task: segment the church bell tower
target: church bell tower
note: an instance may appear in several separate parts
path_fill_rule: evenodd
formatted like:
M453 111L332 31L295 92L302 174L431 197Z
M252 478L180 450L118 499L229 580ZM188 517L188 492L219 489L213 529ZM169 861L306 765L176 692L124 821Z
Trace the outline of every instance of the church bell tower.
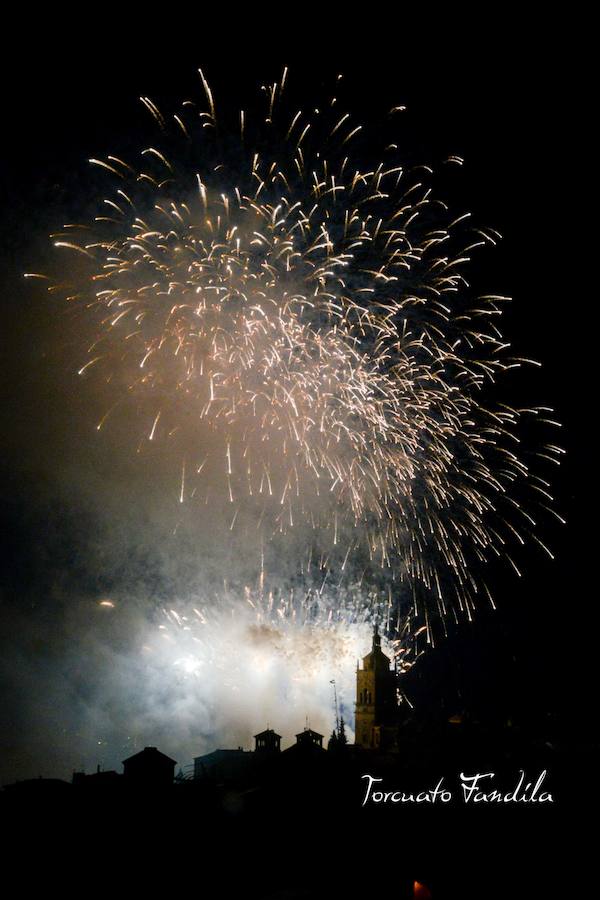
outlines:
M375 749L388 750L397 748L398 706L396 689L397 677L395 671L390 668L390 660L381 649L381 640L377 624L374 629L371 652L363 658L362 668L357 664L357 684L355 726L355 744L366 749Z

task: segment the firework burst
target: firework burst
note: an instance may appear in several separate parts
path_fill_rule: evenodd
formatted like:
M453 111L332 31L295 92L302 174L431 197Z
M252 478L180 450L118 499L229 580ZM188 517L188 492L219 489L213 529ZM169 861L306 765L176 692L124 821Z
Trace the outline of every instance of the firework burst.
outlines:
M489 594L479 574L490 556L506 556L516 569L509 546L536 537L534 517L520 498L530 488L543 506L549 506L548 484L517 455L520 420L525 413L547 422L547 409L517 409L493 401L492 383L525 360L513 358L498 326L505 296L474 296L465 275L473 251L499 240L495 230L472 226L469 214L454 215L433 192L434 173L427 166L406 169L398 144L389 144L375 163L362 148L362 129L336 95L309 113L285 102L286 70L280 81L264 88L265 109L260 117L240 112L235 131L222 125L209 84L200 71L203 100L185 103L170 119L147 97L140 98L157 125L157 140L135 160L114 156L92 160L113 183L93 222L68 226L54 239L57 247L73 255L71 280L50 286L79 309L83 329L94 328L78 373L115 384L115 405L135 403L139 446L164 441L175 448L180 473L179 500L218 512L223 529L290 555L296 544L339 584L346 570L355 584L384 580L385 609L395 608L391 630L415 633L423 624L430 638L432 621L472 614L478 594ZM262 582L251 594L263 608L269 593ZM316 592L324 616L331 611L321 587ZM561 450L550 444L541 453L555 462ZM270 602L279 617L286 603Z

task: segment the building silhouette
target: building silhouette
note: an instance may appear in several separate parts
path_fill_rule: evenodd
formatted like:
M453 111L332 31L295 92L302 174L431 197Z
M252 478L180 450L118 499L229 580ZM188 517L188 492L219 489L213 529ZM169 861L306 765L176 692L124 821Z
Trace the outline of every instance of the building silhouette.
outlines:
M296 734L296 743L291 746L284 751L285 756L297 758L313 758L318 757L326 752L323 746L323 735L313 730L307 725L302 732Z
M357 663L355 730L355 745L366 749L388 751L397 749L398 731L397 673L390 667L390 660L381 649L381 639L377 625L375 626L371 652L362 659L362 667Z
M254 736L256 753L279 753L280 751L281 736L276 733L273 729L267 728L266 730Z
M123 761L123 777L131 784L142 786L162 786L167 787L173 784L176 761L165 755L155 747L150 746Z
M323 735L307 726L300 733L296 734L296 742L281 752L281 736L272 729L268 728L254 736L255 746L254 751L243 750L240 746L236 749L218 749L194 759L194 779L208 779L215 782L223 783L265 773L275 766L281 767L294 759L315 758L326 752L323 746Z
M194 780L209 778L216 781L223 782L239 778L248 771L254 755L252 751L245 750L241 747L234 749L218 749L202 756L194 758Z
M309 727L307 727L300 733L296 734L296 740L297 744L303 747L316 747L322 749L323 735L313 730Z

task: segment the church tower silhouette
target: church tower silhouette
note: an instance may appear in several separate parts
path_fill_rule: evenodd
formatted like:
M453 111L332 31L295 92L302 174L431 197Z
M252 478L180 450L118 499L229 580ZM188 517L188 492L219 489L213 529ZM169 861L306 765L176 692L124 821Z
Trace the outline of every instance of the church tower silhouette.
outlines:
M398 705L396 689L397 679L396 672L390 668L390 660L381 649L381 638L376 624L373 635L372 651L363 658L362 668L357 664L356 712L355 717L355 744L366 749L393 750L397 747Z

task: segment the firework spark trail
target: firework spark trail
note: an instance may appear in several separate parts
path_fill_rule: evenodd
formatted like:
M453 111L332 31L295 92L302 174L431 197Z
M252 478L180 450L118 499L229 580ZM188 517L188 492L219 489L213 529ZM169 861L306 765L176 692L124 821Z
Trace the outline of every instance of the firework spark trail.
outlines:
M529 361L513 358L497 324L506 298L494 295L473 297L464 273L475 249L498 243L497 231L471 226L469 214L454 216L433 193L431 168L405 169L397 145L386 146L382 161L365 165L352 150L362 128L334 96L311 114L287 107L284 96L287 69L279 82L265 88L266 109L260 121L241 112L235 150L218 157L221 142L216 101L202 72L203 104L186 101L170 123L150 98L140 98L160 129L156 145L141 151L143 167L115 156L90 161L113 180L113 192L91 224L67 226L55 239L56 246L77 257L77 274L70 283L50 286L78 307L96 331L78 373L127 383L126 396L148 415L141 441L171 441L180 456L180 502L210 504L222 500L229 531L257 535L261 546L301 531L336 579L346 568L386 572L394 581L394 599L414 631L459 615L471 616L477 595L490 595L477 574L490 557L504 555L516 569L508 547L536 536L532 507L521 503L521 490L531 488L547 505L549 487L518 455L520 421L524 415L547 421L547 409L516 409L491 401L489 386L509 370ZM540 453L555 461L562 451L550 444Z

